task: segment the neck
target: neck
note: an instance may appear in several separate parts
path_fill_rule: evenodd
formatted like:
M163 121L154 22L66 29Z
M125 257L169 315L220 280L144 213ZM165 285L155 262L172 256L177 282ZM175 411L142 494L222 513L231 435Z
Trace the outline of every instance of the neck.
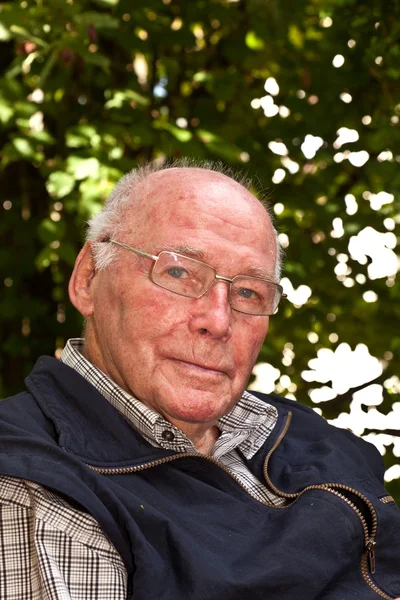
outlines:
M208 426L183 422L171 419L167 419L174 425L182 431L191 441L198 451L200 453L206 455L211 455L214 446L220 434L219 430L216 425Z

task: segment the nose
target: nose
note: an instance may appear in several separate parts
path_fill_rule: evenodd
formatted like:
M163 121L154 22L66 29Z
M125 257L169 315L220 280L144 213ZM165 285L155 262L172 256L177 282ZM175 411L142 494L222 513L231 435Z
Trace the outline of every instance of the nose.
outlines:
M216 280L210 290L203 296L193 301L194 308L191 315L190 327L193 332L206 332L212 337L218 339L225 338L225 341L229 340L232 334L232 311L229 300L229 284L224 281L220 281Z

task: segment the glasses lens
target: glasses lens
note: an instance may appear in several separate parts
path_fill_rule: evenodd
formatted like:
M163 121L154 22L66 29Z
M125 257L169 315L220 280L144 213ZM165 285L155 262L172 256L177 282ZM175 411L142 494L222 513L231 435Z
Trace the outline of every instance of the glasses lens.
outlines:
M170 252L161 252L155 264L151 275L154 283L166 289L181 295L196 298L200 297L211 285L214 279L215 273L213 268L193 259Z
M254 278L248 278L239 276L234 278L231 288L231 302L232 308L244 313L256 315L272 315L275 311L281 298L281 291L280 286L271 282Z

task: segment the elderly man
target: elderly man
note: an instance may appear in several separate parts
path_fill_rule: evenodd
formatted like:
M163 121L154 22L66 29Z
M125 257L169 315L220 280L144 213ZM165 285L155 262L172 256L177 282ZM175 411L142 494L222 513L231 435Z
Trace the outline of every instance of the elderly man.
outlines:
M27 391L0 404L0 599L5 600L121 600L128 597L134 600L373 600L378 597L390 599L400 594L400 512L384 489L382 460L375 449L347 432L333 428L310 409L285 399L243 391L281 297L277 237L266 209L243 185L225 174L204 168L179 167L157 170L148 166L132 172L119 182L102 211L89 224L88 240L78 257L70 283L70 300L86 319L85 340L69 340L60 361L42 356L27 380Z

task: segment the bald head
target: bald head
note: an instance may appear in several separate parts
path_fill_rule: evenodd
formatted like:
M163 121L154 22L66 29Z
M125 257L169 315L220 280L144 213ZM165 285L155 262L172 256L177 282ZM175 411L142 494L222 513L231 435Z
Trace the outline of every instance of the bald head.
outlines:
M157 219L157 211L168 210L173 220L175 212L181 209L191 210L196 209L198 219L202 219L202 213L210 210L212 206L221 208L226 216L235 214L252 222L250 226L255 226L258 220L265 226L267 235L273 234L273 230L270 217L264 207L257 198L240 184L224 174L207 169L193 168L171 168L151 174L139 185L135 193L134 208L139 219L143 218L147 221Z
M150 187L157 187L166 185L171 186L177 186L185 188L190 192L195 187L200 184L209 188L222 187L227 190L241 194L250 202L262 206L262 204L249 190L244 179L240 180L235 179L223 172L206 168L194 167L170 167L172 168L162 169L149 174L137 185L137 199L141 196L144 190ZM228 198L220 198L221 202L228 202Z
M110 195L102 212L89 221L88 240L93 242L97 267L101 269L111 263L114 257L115 249L107 244L98 243L109 237L129 236L129 242L145 236L148 226L152 227L160 218L164 221L167 216L172 225L178 218L180 223L184 223L187 218L187 210L200 223L212 208L220 210L222 219L232 218L237 224L238 228L235 235L240 236L240 227L260 231L260 225L267 239L273 240L272 244L275 261L274 278L279 280L280 268L280 247L266 205L258 200L249 190L249 181L239 177L234 178L229 174L209 168L193 166L174 166L167 168L155 169L153 165L147 165L131 172L120 180Z

